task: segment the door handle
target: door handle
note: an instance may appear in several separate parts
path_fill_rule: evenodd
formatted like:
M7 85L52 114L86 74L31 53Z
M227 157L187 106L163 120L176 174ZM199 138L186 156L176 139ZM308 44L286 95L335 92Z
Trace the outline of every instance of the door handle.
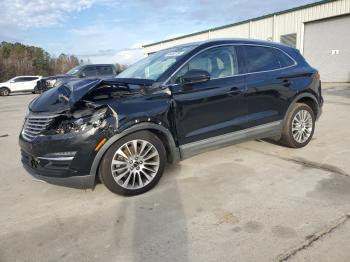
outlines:
M290 80L286 79L282 81L284 86L286 86L286 87L290 86L291 82Z
M232 88L231 90L226 93L231 96L240 94L241 92L242 94L242 90L237 88Z

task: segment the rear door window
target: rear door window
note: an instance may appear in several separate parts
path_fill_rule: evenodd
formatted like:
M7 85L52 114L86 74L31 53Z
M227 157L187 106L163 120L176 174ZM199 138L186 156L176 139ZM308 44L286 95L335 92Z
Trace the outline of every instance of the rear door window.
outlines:
M83 73L86 77L90 77L95 76L97 75L97 71L95 66L89 66L83 69Z
M38 77L25 77L25 80L23 81L33 81L38 79Z
M113 75L114 73L113 68L110 66L98 66L97 69L98 75Z
M245 59L247 72L250 73L273 70L281 68L281 65L274 52L274 48L265 47L259 46L245 46L243 47L245 54Z

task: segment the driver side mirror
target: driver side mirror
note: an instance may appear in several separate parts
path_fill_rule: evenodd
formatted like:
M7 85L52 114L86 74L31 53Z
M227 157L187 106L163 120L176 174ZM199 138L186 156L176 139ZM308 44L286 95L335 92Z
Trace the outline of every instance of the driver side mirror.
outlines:
M198 83L202 83L206 82L210 80L210 73L207 71L199 69L192 69L185 73L182 78L182 84L185 85L193 84Z

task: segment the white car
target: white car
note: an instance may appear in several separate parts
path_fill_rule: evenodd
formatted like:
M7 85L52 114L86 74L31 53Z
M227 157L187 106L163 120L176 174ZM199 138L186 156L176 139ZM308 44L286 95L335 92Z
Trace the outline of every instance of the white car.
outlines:
M30 92L37 93L36 87L37 83L42 77L40 76L17 76L5 82L1 83L0 84L0 95L3 96L7 96L11 93L16 92Z

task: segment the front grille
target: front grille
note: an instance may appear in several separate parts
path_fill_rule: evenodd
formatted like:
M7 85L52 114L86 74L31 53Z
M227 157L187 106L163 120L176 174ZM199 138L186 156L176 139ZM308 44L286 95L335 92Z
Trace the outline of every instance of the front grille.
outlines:
M31 141L36 138L36 137L42 133L42 131L46 130L47 128L52 122L55 116L28 116L25 120L24 126L23 127L22 134L23 138L27 140L27 141Z
M42 92L46 91L48 88L47 83L45 79L42 79L38 81L37 84L37 89L41 91Z

